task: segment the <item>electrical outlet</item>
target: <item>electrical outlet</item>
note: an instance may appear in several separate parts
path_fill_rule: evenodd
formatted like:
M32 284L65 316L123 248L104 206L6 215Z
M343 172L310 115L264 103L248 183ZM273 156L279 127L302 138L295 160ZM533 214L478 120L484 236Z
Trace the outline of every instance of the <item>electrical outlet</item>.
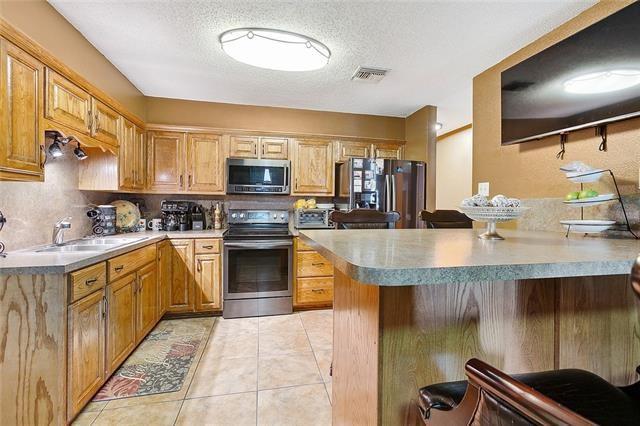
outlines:
M482 182L478 183L478 194L484 196L488 197L490 193L489 184L489 182Z

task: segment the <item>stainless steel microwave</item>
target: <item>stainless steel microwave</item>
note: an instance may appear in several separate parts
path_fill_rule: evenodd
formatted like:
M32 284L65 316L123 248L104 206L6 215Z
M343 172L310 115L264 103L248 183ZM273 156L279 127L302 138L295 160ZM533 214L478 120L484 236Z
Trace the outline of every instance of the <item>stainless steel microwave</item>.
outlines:
M227 159L227 194L269 194L273 195L286 194L290 194L290 161L286 160L235 159Z

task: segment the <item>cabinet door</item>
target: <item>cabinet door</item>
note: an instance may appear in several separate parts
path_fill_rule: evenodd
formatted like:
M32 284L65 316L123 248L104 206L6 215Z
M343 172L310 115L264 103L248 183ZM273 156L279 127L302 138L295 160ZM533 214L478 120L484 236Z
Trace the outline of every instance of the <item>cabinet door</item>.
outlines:
M203 192L220 193L224 192L224 153L220 136L209 134L189 134L188 139L188 165L187 190L197 192Z
M120 142L120 146L118 151L119 167L119 185L120 189L134 189L136 181L135 176L135 172L137 168L137 143L135 131L135 125L124 119L121 131Z
M172 246L170 241L163 241L158 244L157 252L158 260L158 272L159 294L159 315L160 317L165 314L169 306L171 296L170 296L172 276Z
M264 159L281 159L285 160L288 159L288 144L289 142L287 138L261 137L260 140L260 157Z
M138 342L143 339L146 335L154 326L158 318L158 284L156 263L152 262L142 268L137 272L138 278L136 302L137 306L137 319L136 334Z
M68 318L68 410L69 418L73 417L93 396L103 383L105 376L105 293L103 289L80 300L69 307Z
M208 254L204 255L195 255L195 280L194 284L195 298L195 309L197 312L213 310L219 310L222 308L221 297L221 263L219 254Z
M258 150L259 138L252 136L230 136L229 157L234 158L258 158Z
M146 177L146 153L145 132L136 126L134 130L135 146L135 158L134 181L134 187L137 189L142 189L145 187Z
M147 143L147 180L149 189L160 191L182 192L185 188L184 175L185 149L185 133L173 132L149 132Z
M374 145L374 157L380 159L403 159L403 150L404 146L401 144L385 144L379 143Z
M347 161L351 158L370 158L372 153L372 144L367 142L351 141L337 141L337 156L336 161L344 162Z
M335 172L333 158L332 142L327 140L321 140L301 139L295 141L294 161L293 174L294 178L293 193L299 195L332 195L334 191L334 176Z
M92 128L91 103L91 96L86 92L65 78L47 68L46 73L47 84L46 95L46 117L58 123L78 131L84 134L90 134Z
M136 274L133 273L110 284L106 287L107 301L107 310L106 371L107 376L111 375L127 357L135 347L136 341L136 306L135 301L136 279Z
M43 113L42 93L44 68L43 64L13 45L4 40L0 40L0 108L0 137L2 141L0 145L0 180L4 177L19 180L43 180L43 161L40 145L44 136L41 120Z
M172 249L171 262L171 268L172 272L171 283L169 307L169 312L192 312L194 308L193 289L193 275L192 275L194 256L194 244L193 240L171 240Z
M98 100L96 99L92 99L92 132L91 134L95 139L113 146L118 146L121 122L122 117L117 112Z

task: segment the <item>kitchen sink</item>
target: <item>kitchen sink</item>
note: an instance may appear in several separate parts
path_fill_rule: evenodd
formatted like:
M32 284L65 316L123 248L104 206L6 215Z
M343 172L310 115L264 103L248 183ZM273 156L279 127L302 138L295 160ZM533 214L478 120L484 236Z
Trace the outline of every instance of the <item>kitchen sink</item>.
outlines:
M39 253L54 252L80 252L105 251L109 249L118 246L116 245L109 245L105 244L99 245L66 245L49 247L37 250L35 251Z
M106 245L111 245L111 246L128 244L142 240L143 238L138 238L134 239L128 238L92 238L90 239L85 239L72 241L66 244L73 245L85 246Z

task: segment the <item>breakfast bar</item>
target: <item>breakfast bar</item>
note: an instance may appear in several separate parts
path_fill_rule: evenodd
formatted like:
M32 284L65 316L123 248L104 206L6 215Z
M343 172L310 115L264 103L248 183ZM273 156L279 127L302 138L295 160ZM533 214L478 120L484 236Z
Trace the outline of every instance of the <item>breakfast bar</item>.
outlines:
M640 250L640 242L632 239L611 239L574 236L567 238L561 233L517 231L502 231L505 241L486 241L477 238L478 230L466 229L436 230L397 230L303 231L300 237L334 264L333 424L371 424L392 425L420 423L417 407L418 388L429 384L464 379L464 363L473 356L511 374L567 368L579 368L591 371L618 386L634 382L636 365L640 364L639 307L628 283L630 269Z

